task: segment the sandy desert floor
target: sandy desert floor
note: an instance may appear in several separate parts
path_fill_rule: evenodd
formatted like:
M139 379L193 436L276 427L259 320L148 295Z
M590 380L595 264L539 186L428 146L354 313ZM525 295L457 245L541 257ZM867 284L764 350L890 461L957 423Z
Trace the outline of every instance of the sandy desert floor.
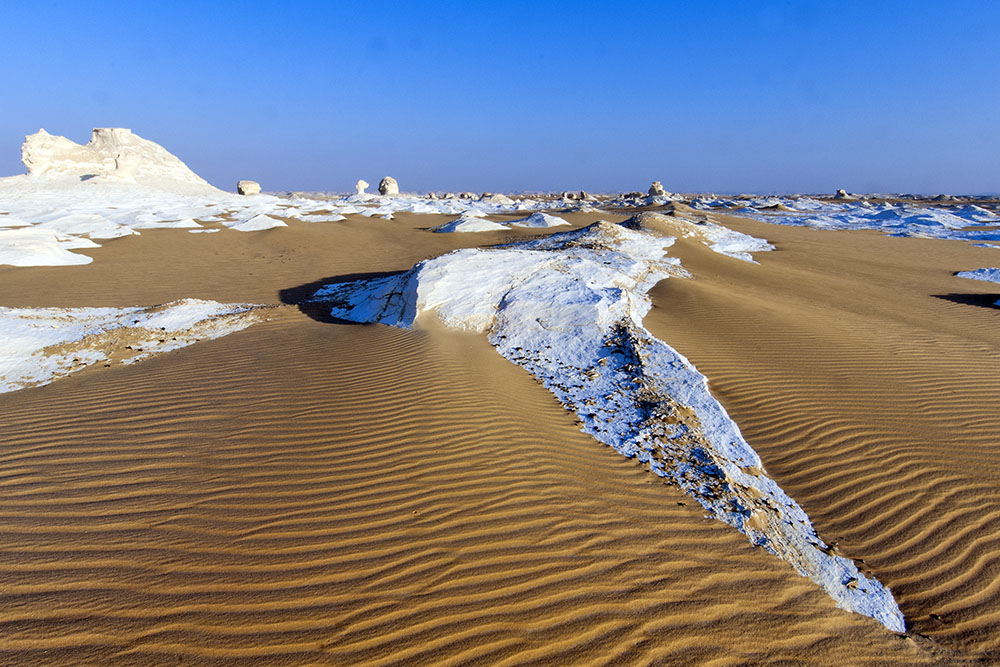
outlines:
M503 360L479 335L337 323L294 304L325 280L405 269L453 248L529 238L532 230L470 234L429 234L446 216L400 214L392 221L351 216L347 220L251 233L152 231L106 243L91 266L0 268L0 294L6 306L147 306L186 297L276 305L267 322L129 367L93 368L47 386L0 395L0 664L373 664L706 664L955 664L1000 662L1000 345L996 285L959 279L952 272L996 264L996 250L954 241L889 238L874 232L826 232L720 217L729 227L771 240L778 248L746 264L682 240L672 249L695 278L660 282L645 326L696 364L778 483L808 511L819 534L891 587L912 631L901 636L862 616L841 611L816 585L718 521L707 519L697 503L578 430L574 417L525 371ZM566 214L575 226L623 215Z

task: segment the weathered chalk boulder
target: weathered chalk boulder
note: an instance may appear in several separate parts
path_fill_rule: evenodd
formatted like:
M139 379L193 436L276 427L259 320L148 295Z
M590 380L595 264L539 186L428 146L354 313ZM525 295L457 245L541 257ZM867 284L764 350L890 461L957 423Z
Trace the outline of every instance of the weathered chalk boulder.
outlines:
M253 195L261 193L261 187L259 183L251 180L240 180L237 184L237 192L241 195Z
M663 196L667 194L662 185L660 181L653 181L648 191L649 196Z
M397 181L392 176L385 176L380 182L378 188L380 195L394 195L399 194L399 189Z
M463 199L475 199L476 197L475 193L469 192L461 192L458 196Z
M845 199L849 198L849 195L845 189L838 189L835 194L835 198L838 199Z

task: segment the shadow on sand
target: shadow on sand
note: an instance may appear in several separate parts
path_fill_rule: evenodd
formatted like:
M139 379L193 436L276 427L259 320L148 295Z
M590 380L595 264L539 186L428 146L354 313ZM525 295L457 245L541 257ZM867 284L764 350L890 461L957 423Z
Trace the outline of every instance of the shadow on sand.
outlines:
M359 325L364 324L333 317L330 313L330 304L323 302L310 300L317 290L325 286L393 276L403 273L405 271L393 271L389 272L380 272L345 274L325 278L305 284L280 290L279 297L282 303L297 306L300 311L315 320L325 323Z
M960 304L977 306L987 308L1000 308L996 303L1000 298L1000 294L955 293L947 294L936 294L932 297Z

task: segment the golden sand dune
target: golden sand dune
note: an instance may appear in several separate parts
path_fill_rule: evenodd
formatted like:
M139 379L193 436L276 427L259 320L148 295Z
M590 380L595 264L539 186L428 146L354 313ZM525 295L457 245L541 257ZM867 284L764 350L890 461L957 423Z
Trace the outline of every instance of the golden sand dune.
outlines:
M0 662L7 664L796 664L957 664L986 655L997 645L993 524L1000 515L991 448L998 432L995 343L987 309L928 296L950 290L989 291L947 273L976 264L979 251L962 245L738 224L780 246L756 267L679 242L678 253L697 279L661 283L647 325L698 365L781 486L809 512L820 534L889 584L918 635L897 636L869 619L841 611L814 584L705 513L685 496L577 430L573 417L524 371L502 360L481 337L326 323L287 305L264 324L127 368L93 369L45 387L0 396L0 535ZM250 234L150 233L109 243L93 266L2 270L0 288L7 305L134 305L188 297L273 304L328 276L401 269L455 246L529 236L529 232L440 236L419 230L445 220L430 215L389 222L363 219ZM567 216L579 225L597 216Z

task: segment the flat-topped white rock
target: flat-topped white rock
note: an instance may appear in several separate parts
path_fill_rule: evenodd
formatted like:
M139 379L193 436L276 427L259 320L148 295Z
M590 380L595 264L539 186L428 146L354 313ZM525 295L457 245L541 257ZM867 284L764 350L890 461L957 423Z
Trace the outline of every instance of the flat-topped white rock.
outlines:
M394 195L399 194L399 189L397 181L392 176L385 176L380 182L378 187L380 195Z
M261 187L259 183L251 180L240 180L237 184L237 192L241 195L253 195L261 193Z
M125 128L94 128L89 143L81 145L61 136L54 136L41 129L34 134L26 136L22 149L22 162L27 167L30 176L48 179L84 181L95 179L112 182L135 183L160 189L193 191L216 190L192 171L178 158L156 143L142 138Z

